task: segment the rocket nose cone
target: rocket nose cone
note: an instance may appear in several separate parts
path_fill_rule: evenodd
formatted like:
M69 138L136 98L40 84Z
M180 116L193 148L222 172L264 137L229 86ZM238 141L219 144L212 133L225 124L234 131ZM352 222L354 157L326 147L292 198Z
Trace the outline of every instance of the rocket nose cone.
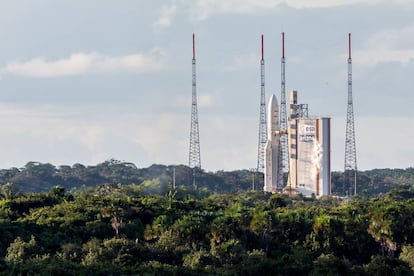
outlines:
M269 101L269 107L273 110L278 110L278 102L276 97L273 93Z

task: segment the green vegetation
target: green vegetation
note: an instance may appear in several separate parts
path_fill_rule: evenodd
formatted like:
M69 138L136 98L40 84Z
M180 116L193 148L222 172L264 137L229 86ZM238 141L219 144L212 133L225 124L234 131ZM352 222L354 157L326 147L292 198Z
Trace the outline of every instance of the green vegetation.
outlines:
M359 196L351 198L324 197L320 199L297 197L249 191L254 183L259 190L262 186L261 174L255 176L248 170L210 173L200 170L196 171L196 186L193 182L191 170L185 166L171 166L155 165L141 170L131 164L112 160L89 168L79 164L56 167L52 165L30 162L23 169L0 170L0 212L0 274L10 275L252 275L260 273L266 275L412 275L414 266L414 169L398 170L383 169L358 173ZM334 193L340 193L343 189L341 172L332 174ZM172 188L174 170L177 187Z
M187 192L193 189L193 170L183 165L174 166L154 165L147 168L137 168L134 164L111 159L95 166L85 166L81 164L75 164L71 166L64 165L57 167L47 163L29 162L22 168L0 169L0 184L12 183L13 187L4 185L0 191L0 198L12 197L20 191L25 192L46 192L56 186L61 186L70 192L87 187L106 186L107 187L120 184L127 185L136 185L140 191L146 194L152 194L164 195L173 182L173 176L175 171L175 183ZM246 170L208 172L201 170L195 170L197 191L213 193L238 193L252 190L253 185L257 191L263 189L263 175ZM414 167L405 169L381 169L359 172L357 178L359 195L367 198L379 194L384 194L394 188L406 185L414 185ZM343 172L332 172L332 194L337 195L342 195L344 190L349 193L353 193L352 187L343 186ZM105 189L101 189L101 193L105 193Z
M408 187L394 190L382 196L369 199L355 199L342 200L337 198L305 199L301 197L291 198L283 195L260 192L249 192L234 194L210 194L180 187L174 190L170 188L164 195L145 195L138 185L104 185L93 188L87 187L70 193L61 187L56 187L47 192L14 195L0 200L0 270L6 275L137 275L252 275L260 273L264 275L410 275L414 266L414 192Z

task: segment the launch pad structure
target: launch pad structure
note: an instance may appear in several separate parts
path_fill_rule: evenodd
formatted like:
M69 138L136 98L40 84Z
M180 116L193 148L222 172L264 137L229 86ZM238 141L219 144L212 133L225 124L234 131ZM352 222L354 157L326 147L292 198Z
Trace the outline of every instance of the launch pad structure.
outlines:
M330 157L330 118L317 116L313 117L308 117L308 112L307 105L297 103L297 91L293 90L290 94L290 107L289 129L290 169L286 191L290 192L294 191L305 196L310 196L314 195L318 197L331 194Z
M265 154L264 165L264 191L294 194L300 193L305 196L314 196L318 197L331 194L330 149L331 138L330 133L330 118L317 116L309 117L307 104L299 104L297 98L297 91L293 90L290 93L290 111L288 116L286 108L285 81L285 35L283 31L282 36L281 79L281 99L280 107L274 93L268 102L267 121L263 120L265 112L263 107L264 87L264 73L263 34L262 38L261 81L261 96L259 134L259 147L258 164L261 164L260 147L263 143L263 124L267 124L267 140L264 148Z
M297 91L293 90L290 92L289 115L286 108L285 53L285 33L282 31L281 79L280 106L274 93L270 98L267 111L266 107L265 80L264 39L263 33L261 37L260 82L260 103L258 152L257 167L253 169L255 178L256 173L264 173L264 190L268 192L274 192L293 194L299 193L305 196L314 196L318 197L331 194L331 169L330 165L331 159L330 155L331 149L331 118L318 116L308 116L308 105L299 103L297 99ZM354 192L356 196L356 174L357 170L356 157L352 93L352 70L351 47L351 35L349 32L348 37L349 48L348 67L348 94L344 177L344 195L346 195L345 186L350 184L353 176L354 182ZM196 76L195 41L194 33L192 39L192 96L191 117L189 163L189 167L193 169L193 183L195 186L195 173L197 169L201 169L199 130L197 104Z

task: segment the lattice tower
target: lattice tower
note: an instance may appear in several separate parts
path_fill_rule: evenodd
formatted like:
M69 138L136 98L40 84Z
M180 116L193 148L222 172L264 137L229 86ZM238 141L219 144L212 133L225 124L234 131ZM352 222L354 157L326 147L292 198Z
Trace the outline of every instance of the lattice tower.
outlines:
M346 196L346 187L352 187L349 185L353 184L354 194L356 196L356 181L357 165L356 150L355 139L354 116L353 110L352 87L352 69L351 46L351 35L349 32L348 37L349 54L348 61L348 92L347 111L346 128L345 151L344 176L343 192Z
M189 156L189 168L201 168L200 146L199 135L199 127L197 107L196 79L196 70L195 47L195 37L194 33L192 38L193 42L193 46L192 51L193 55L192 62L192 96L191 119L190 143Z
M261 37L261 58L260 62L261 66L261 86L260 105L259 128L258 152L257 169L258 172L264 172L265 150L266 143L267 139L266 107L265 88L265 68L264 55L263 38L263 34Z
M287 113L286 104L285 81L285 64L284 41L284 32L282 32L282 46L281 69L281 83L280 112L279 117L280 115L280 121L279 123L281 131L287 131ZM281 135L280 140L281 157L282 173L287 173L289 170L289 162L288 143L288 139L287 135Z

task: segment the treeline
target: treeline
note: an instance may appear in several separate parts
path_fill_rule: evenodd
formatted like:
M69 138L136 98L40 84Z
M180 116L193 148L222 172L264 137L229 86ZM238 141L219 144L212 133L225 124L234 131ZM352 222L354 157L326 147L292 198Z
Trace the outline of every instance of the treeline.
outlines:
M61 187L56 187L48 192L27 194L0 200L0 270L5 275L234 275L412 275L414 264L414 191L410 188L394 190L383 196L369 199L309 198L292 198L282 195L258 192L206 195L194 190L188 193L171 189L164 195L134 195L135 185L104 186L80 189L70 194Z
M112 159L94 166L87 166L80 164L56 166L48 163L29 162L22 168L0 169L0 184L13 183L14 187L23 192L45 192L56 186L64 187L68 191L85 187L92 187L104 185L115 185L120 184L141 186L142 190L148 194L164 194L172 184L190 189L195 188L213 193L236 193L263 189L263 174L246 170L207 172L203 170L193 170L183 165L172 166L158 165L153 165L147 168L138 168L132 163L118 161ZM407 185L414 185L414 167L405 169L379 169L358 172L357 181L357 194L367 197L379 194L383 194L396 187ZM337 195L353 194L353 183L344 183L342 172L332 172L332 194Z
M144 191L150 194L164 194L167 190L175 182L177 186L194 187L201 189L206 189L214 193L218 193L241 192L251 190L254 182L257 189L262 189L263 185L263 175L255 175L248 170L240 170L228 172L220 171L213 173L198 169L194 170L184 165L168 166L155 164L147 168L137 168L133 163L123 162L111 159L95 166L87 166L80 164L75 164L71 166L64 165L56 167L50 163L29 162L22 168L0 169L0 184L13 183L14 187L23 192L43 192L48 191L54 187L59 186L64 188L68 191L84 187L93 187L107 184L111 185L124 184L129 184L142 185Z

